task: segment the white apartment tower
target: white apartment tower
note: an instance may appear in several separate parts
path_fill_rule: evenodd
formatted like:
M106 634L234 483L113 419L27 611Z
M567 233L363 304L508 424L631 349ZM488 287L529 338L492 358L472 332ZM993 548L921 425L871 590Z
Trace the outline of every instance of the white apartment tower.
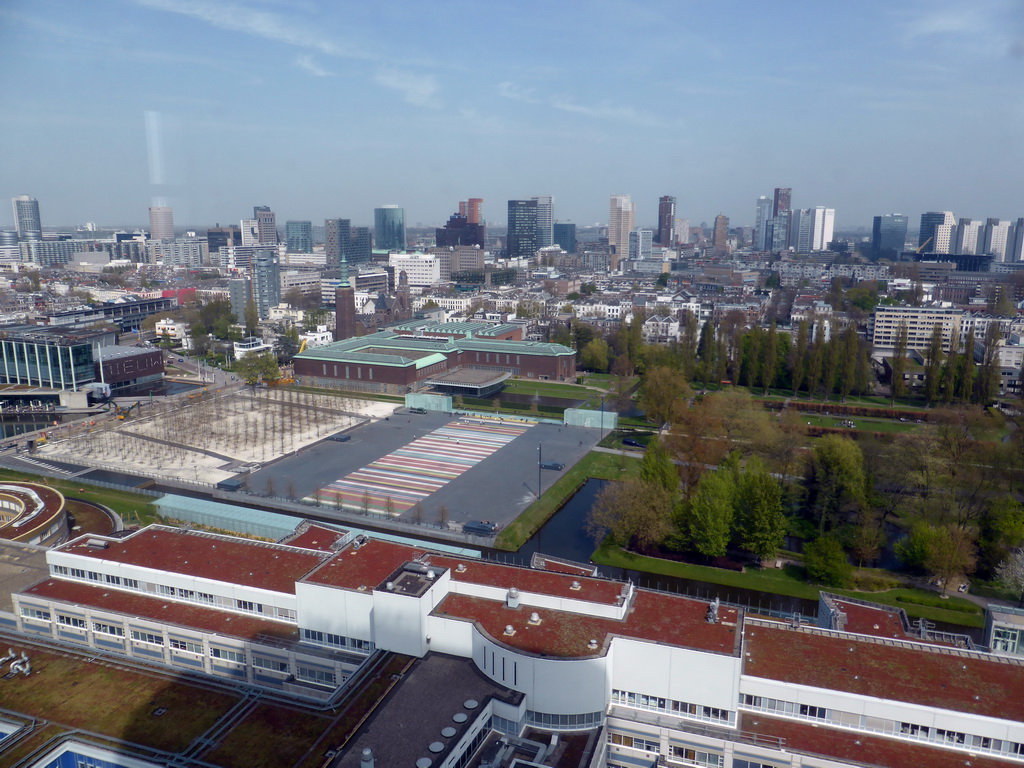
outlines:
M553 234L553 196L548 195L542 196L535 196L530 199L537 201L536 216L536 245L538 249L550 246L554 243Z
M1013 228L1010 222L992 218L988 218L982 232L982 239L980 253L993 255L993 262L1003 262L1007 260L1008 249L1013 245Z
M828 249L828 245L834 238L834 227L835 209L817 206L812 210L812 224L811 247L812 251L824 251Z
M952 254L975 254L979 252L979 248L982 244L983 222L966 218L961 218L953 233Z

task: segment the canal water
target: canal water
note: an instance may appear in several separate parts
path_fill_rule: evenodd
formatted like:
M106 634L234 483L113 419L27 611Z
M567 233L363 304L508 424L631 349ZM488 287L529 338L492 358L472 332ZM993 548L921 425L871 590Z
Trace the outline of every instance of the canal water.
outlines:
M564 506L515 553L491 551L487 554L494 559L528 565L533 554L540 553L587 564L596 545L586 532L586 518L597 496L607 481L591 478L568 500ZM816 617L818 605L817 601L675 577L651 574L639 571L598 565L600 575L611 578L629 580L642 587L677 593L697 598L711 600L716 597L725 602L741 605L775 615L800 613L805 617ZM963 626L936 622L935 630L970 635L975 642L982 642L982 630Z

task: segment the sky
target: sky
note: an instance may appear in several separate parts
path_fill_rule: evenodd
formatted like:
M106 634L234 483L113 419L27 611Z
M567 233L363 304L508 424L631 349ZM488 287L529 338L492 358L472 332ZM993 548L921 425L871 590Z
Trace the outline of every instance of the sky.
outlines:
M679 214L695 225L724 212L735 226L753 224L756 197L791 186L793 207L835 207L837 228L870 227L872 215L901 211L915 224L922 210L944 210L975 218L1024 216L1024 0L866 0L818 3L661 0L365 2L327 0L0 0L0 198L28 193L39 200L44 226L95 222L102 226L146 225L148 205L165 202L173 207L176 225L201 227L251 217L252 205L267 204L284 220L341 217L372 225L374 207L392 203L405 207L407 224L441 225L463 199L482 196L485 219L503 225L508 199L554 194L556 220L607 224L610 194L628 193L636 204L638 225L656 224L658 196L675 195ZM0 227L12 227L11 206L0 204Z

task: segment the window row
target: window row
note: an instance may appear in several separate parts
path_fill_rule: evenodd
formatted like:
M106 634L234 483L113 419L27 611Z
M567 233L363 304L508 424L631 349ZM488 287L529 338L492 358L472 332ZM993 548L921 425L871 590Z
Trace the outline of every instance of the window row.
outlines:
M586 730L597 726L603 721L603 713L599 712L576 714L555 714L539 712L528 710L526 714L527 724L550 730Z
M301 637L303 641L339 648L354 650L369 653L373 651L375 647L373 642L304 628L301 631Z
M613 690L611 699L613 703L641 709L651 710L669 713L684 717L716 722L731 723L735 714L724 709L631 692L618 690Z
M817 720L847 727L886 734L903 736L934 743L957 746L999 754L1024 755L1024 744L912 723L893 720L764 697L746 694L742 697L744 706L767 712L790 716Z
M699 766L706 768L721 768L724 762L724 757L722 755L695 749L673 745L669 753L676 759L690 765Z
M608 742L612 744L656 753L660 753L660 743L649 739L615 732L609 732L608 737Z

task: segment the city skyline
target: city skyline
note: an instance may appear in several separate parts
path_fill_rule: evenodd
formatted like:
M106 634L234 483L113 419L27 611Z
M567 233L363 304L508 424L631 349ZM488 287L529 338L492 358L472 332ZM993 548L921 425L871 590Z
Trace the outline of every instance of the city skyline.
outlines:
M811 15L798 7L746 12L745 23L736 24L735 10L710 4L634 3L519 5L514 10L465 5L457 18L475 33L439 50L436 40L451 33L449 17L426 6L398 9L243 3L224 6L203 0L128 0L85 6L61 0L13 1L0 10L0 64L9 74L11 108L0 116L0 141L20 149L5 159L6 198L26 193L41 201L44 224L144 224L149 207L168 205L182 224L234 223L259 201L267 201L281 221L345 217L369 226L374 208L392 202L406 209L407 226L443 224L467 195L478 195L497 224L508 200L549 193L558 200L557 219L585 226L605 222L608 195L626 191L637 204L637 224L656 225L659 196L675 195L679 217L709 222L721 211L737 225L754 225L751 201L781 185L794 189L794 209L825 203L837 210L837 228L870 228L874 216L898 209L914 221L924 211L949 210L1008 219L1019 217L1015 172L1024 164L1024 150L1015 139L1024 125L1024 106L1005 84L1016 80L1024 59L1020 5L1012 2L860 4ZM950 95L966 93L986 111L951 109ZM795 52L785 61L774 54L781 49ZM524 46L542 55L522 58ZM5 210L0 227L14 226Z

